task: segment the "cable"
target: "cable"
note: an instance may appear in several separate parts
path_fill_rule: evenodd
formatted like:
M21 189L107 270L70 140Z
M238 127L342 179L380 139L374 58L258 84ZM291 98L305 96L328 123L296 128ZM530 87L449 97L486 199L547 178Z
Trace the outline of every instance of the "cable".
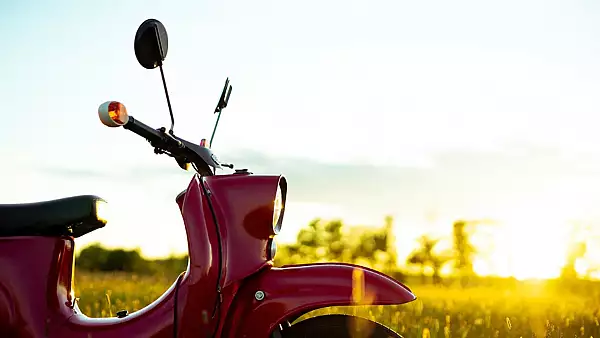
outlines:
M218 295L215 306L213 311L212 318L216 318L214 317L217 316L217 320L214 334L218 331L218 327L220 323L220 312L219 310L222 299L221 289L220 285L222 277L223 256L222 241L218 223L215 211L207 188L205 185L203 180L200 180L202 188L204 192L207 197L209 208L215 224L216 233L218 240L219 261L218 266L218 274L216 290Z
M182 272L177 279L175 289L174 303L173 318L173 338L177 338L178 330L178 315L177 317L178 309L178 293L180 284L182 279L186 272Z

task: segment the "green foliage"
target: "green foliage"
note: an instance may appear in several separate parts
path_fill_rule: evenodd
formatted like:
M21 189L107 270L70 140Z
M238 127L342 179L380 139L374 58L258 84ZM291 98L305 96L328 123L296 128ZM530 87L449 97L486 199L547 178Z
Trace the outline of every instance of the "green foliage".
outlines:
M107 258L109 251L100 245L98 244L92 244L81 251L75 262L77 268L84 269L90 271L105 271Z
M473 274L473 257L476 252L474 246L470 243L469 236L466 230L467 222L463 220L458 220L453 225L453 239L455 258L455 268L465 276L469 276Z
M378 229L361 229L357 230L352 228L347 229L341 220L337 219L325 221L318 218L313 220L304 228L299 231L297 238L297 243L290 245L280 245L275 261L276 266L316 262L340 262L353 263L375 268L382 271L391 272L397 270L395 248L392 233L392 218L387 216L385 227ZM395 273L400 278L401 274Z
M439 240L436 238L431 238L425 235L419 238L419 248L412 252L407 259L407 263L421 266L422 283L425 283L425 268L429 266L433 269L433 274L432 278L434 283L437 284L441 283L440 270L444 264L453 258L449 255L439 255L434 253L434 249Z
M139 249L131 250L118 249L112 250L106 249L98 244L94 244L82 250L76 260L76 265L77 267L91 271L120 271L146 273L150 272L149 269L149 262L141 257Z
M175 256L157 260L148 260L142 257L139 249L130 250L118 249L107 249L96 243L84 248L79 254L75 261L76 268L92 272L96 271L109 272L115 271L128 272L145 275L154 274L158 272L165 273L179 273L186 270L188 260L186 256L177 257Z

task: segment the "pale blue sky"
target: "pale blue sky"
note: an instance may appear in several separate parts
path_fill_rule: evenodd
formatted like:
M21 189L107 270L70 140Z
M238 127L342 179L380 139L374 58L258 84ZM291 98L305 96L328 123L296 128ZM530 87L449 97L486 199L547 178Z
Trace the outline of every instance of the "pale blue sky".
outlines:
M121 100L132 115L152 126L168 126L169 120L159 73L139 67L133 52L133 38L138 25L148 17L162 20L169 34L169 50L165 70L176 120L175 133L194 142L209 137L214 120L213 110L227 75L234 88L230 103L223 115L213 148L220 158L261 173L286 173L291 186L284 238L293 238L296 229L314 216L341 216L353 222L381 222L386 212L399 217L399 236L413 237L426 226L419 223L425 214L434 213L443 218L512 214L524 206L548 208L561 217L595 217L600 195L600 100L600 4L596 1L325 1L102 1L4 2L0 5L2 38L0 94L3 122L0 126L0 154L3 160L0 178L0 203L24 202L91 193L105 197L113 207L113 219L106 228L85 236L79 243L99 240L109 245L140 246L150 256L185 250L184 230L173 197L186 187L190 174L181 171L171 159L154 155L145 141L127 131L102 127L95 110L105 100Z

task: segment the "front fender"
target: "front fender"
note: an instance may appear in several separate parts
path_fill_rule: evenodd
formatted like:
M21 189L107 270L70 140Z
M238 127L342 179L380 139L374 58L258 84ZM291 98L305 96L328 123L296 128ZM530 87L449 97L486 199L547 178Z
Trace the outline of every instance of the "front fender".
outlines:
M223 337L266 337L280 323L319 308L331 306L364 305L386 305L406 303L417 299L410 289L397 281L377 271L353 264L331 263L318 263L266 269L246 280L235 297L224 325ZM255 293L261 290L264 294L263 300L256 300Z

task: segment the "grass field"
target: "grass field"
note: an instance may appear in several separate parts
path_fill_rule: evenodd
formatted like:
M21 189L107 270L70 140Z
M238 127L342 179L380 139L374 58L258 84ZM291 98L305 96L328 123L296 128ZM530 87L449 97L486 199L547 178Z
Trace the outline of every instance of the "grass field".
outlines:
M585 284L585 289L578 293L567 291L538 282L511 287L502 286L484 286L461 289L457 287L441 287L409 284L419 299L413 303L397 306L374 306L355 308L330 308L318 310L308 315L326 313L352 313L376 320L392 328L406 337L532 337L535 333L536 337L600 337L600 284ZM76 296L80 298L80 308L88 315L94 317L107 317L119 310L126 309L132 312L140 309L160 296L175 280L175 276L138 276L130 274L108 273L87 273L79 271L76 275ZM108 299L111 305L109 310Z

